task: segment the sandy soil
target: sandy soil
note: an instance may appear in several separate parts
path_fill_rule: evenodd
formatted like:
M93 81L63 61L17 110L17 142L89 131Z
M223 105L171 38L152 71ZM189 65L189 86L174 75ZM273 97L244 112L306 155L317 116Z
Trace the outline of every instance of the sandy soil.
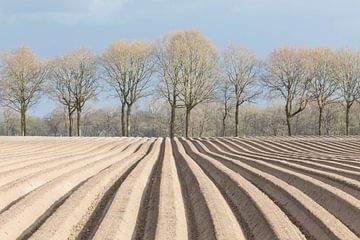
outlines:
M186 139L182 138L70 138L32 137L0 137L0 239L158 239L162 240L179 239L272 239L360 239L360 137L324 137L298 136L291 137L205 138Z

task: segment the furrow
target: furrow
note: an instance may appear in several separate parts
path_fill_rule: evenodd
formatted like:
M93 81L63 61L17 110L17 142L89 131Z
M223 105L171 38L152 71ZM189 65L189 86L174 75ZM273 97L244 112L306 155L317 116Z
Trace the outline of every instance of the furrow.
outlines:
M311 159L311 161L318 161L318 158L322 158L326 159L326 162L333 162L344 165L350 167L354 166L356 167L352 169L358 169L356 168L360 167L360 162L345 160L341 160L344 159L344 156L337 156L320 154L312 152L304 152L297 154L279 154L259 153L255 153L248 150L243 146L242 147L241 141L235 138L230 138L232 143L236 143L239 148L244 152L246 152L252 154L256 154L269 157L269 156L289 158L295 159L294 158L303 160L307 160ZM225 139L225 141L227 140L229 139Z
M217 160L226 166L244 177L251 182L267 195L282 209L304 234L307 239L357 239L356 235L352 232L336 218L322 207L301 191L281 180L273 176L235 160L213 152L208 149L203 143L197 141L193 143L205 156L213 158Z
M72 162L61 167L55 167L49 170L43 170L40 172L26 176L8 184L0 187L0 193L4 195L0 200L0 209L2 209L12 202L16 201L16 199L21 197L32 191L53 180L54 179L77 169L80 169L91 164L93 165L99 163L104 159L110 159L118 154L115 152L111 152L104 154L100 157L95 154L92 154L86 157L79 159L72 160ZM136 144L132 142L131 146L136 146ZM122 151L125 146L118 150ZM124 148L124 152L126 151Z
M157 139L154 144L154 145L149 154L144 157L131 172L123 182L117 191L105 215L97 229L94 236L94 239L131 239L134 231L142 197L150 175L155 163L159 156L161 144L161 140Z
M48 228L44 227L42 231L36 239L42 239L44 234L48 234L50 232L49 227L53 229L55 228L57 232L55 236L52 236L52 239L60 239L64 234L70 237L67 239L90 239L93 237L110 206L118 189L124 181L143 158L152 150L153 140L150 140L145 143L133 154L121 160L122 161L115 164L108 170L102 174L94 177L94 181L90 181L88 185L78 191L61 210L48 224ZM74 210L73 207L80 198L83 203ZM60 223L60 228L58 227Z
M45 172L49 172L52 170L58 170L64 167L66 167L74 163L78 163L82 160L85 160L92 156L96 154L100 154L109 152L112 146L117 146L118 144L122 145L126 144L125 140L124 142L115 143L105 143L100 145L100 147L88 147L87 151L68 156L60 156L53 158L48 159L44 158L43 162L37 163L0 173L0 188L7 184L13 184L17 182L21 181L21 179L28 179L32 176L37 176Z
M201 192L199 184L195 176L192 172L189 166L184 158L179 151L174 139L172 139L171 142L172 151L174 156L176 168L178 173L183 199L187 221L188 239L215 239L215 232L214 225L212 221L210 211Z
M0 215L0 239L13 238L17 237L22 233L23 229L26 229L34 223L51 205L62 197L80 182L96 174L118 161L115 157L107 159L103 159L95 164L90 164L81 168L70 172L57 178L37 189L6 211ZM117 157L124 157L132 153L128 151L125 155L124 152L119 153Z
M160 184L162 175L161 174L161 170L163 165L165 148L165 142L163 139L162 141L159 155L149 177L149 179L144 191L140 208L138 213L136 225L133 234L132 239L155 239L156 229L156 224L158 219L159 213Z
M198 155L194 153L194 147L191 146L187 140L181 140L187 152L195 162L199 164L203 170L214 182L222 193L228 200L230 205L234 204L237 209L236 214L241 214L239 219L242 224L246 223L248 232L247 238L260 239L305 239L305 238L298 228L294 225L286 215L278 206L274 204L270 198L269 198L252 184L244 178L217 161L211 158L203 159Z
M213 147L211 148L211 143L204 142L205 145L210 148L211 150L223 155L237 160L250 166L274 176L299 189L328 211L335 216L341 221L350 229L358 235L359 235L360 224L357 220L360 216L360 201L357 199L339 189L325 183L314 178L308 176L285 168L285 169L272 164L265 161L261 161L246 157L239 157L237 153L232 150L230 146L228 146L226 152L223 150L220 151Z
M230 147L236 150L236 155L243 157L249 157L256 160L265 161L284 168L295 171L300 172L307 175L320 180L333 186L342 189L348 193L358 198L360 196L359 194L360 186L360 182L354 179L347 177L345 177L337 173L332 173L325 171L319 170L312 168L303 166L300 164L292 163L283 159L277 159L273 156L267 157L260 156L258 155L244 154L237 149L235 145L228 141L224 140L224 142L219 142L222 146L224 148ZM216 139L214 142L218 142ZM226 145L223 144L226 142Z
M187 239L188 234L186 217L185 212L185 207L183 201L183 197L181 192L181 188L176 167L171 145L171 142L169 138L166 138L165 143L165 149L163 166L161 174L160 189L159 210L159 214L158 221L156 224L156 234L155 239L168 240L180 240Z
M204 196L205 202L209 210L210 215L215 231L213 236L217 239L235 239L246 239L246 236L230 207L220 191L212 180L207 175L199 165L190 157L179 140L175 140L176 145L179 152L182 156L199 183L199 187L202 194ZM193 211L197 211L196 207Z
M102 144L95 142L81 142L75 145L63 146L63 144L56 144L60 147L56 151L52 151L46 152L42 151L36 154L31 154L24 157L18 156L18 160L14 162L0 165L0 171L2 175L9 171L14 170L19 170L19 169L37 164L44 164L54 159L61 159L83 154L89 151L103 148L105 146L111 143L106 141L101 141Z

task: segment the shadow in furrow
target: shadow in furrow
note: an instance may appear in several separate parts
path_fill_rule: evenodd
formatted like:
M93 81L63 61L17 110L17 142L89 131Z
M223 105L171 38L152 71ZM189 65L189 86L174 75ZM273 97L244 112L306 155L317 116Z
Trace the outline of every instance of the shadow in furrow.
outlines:
M281 189L275 184L269 181L268 181L254 173L230 161L205 150L196 142L193 142L194 146L202 153L218 161L230 169L236 172L245 178L270 198L289 218L299 229L306 237L306 239L312 240L319 239L337 239L337 237L328 229L324 223L319 221L319 219L310 212L299 202L289 194ZM210 148L210 146L203 142L203 144L207 147L212 151L215 150Z
M76 239L83 240L87 240L93 238L100 225L103 220L113 201L118 190L124 181L140 162L143 159L150 153L153 147L154 143L151 143L149 148L145 155L138 160L130 167L126 171L121 177L117 179L115 183L107 190L91 215L87 222L82 229Z
M24 229L23 233L16 239L21 240L29 239L41 226L61 205L69 198L71 194L77 190L90 179L93 177L93 176L86 179L78 184L67 193L51 205L48 210L41 215L34 223L25 230Z
M161 146L159 155L157 160L150 174L150 178L147 184L142 198L141 206L138 213L135 229L133 234L132 239L155 239L156 229L159 211L160 192L161 172L164 159L165 147L165 140L163 140Z
M255 155L243 154L239 148L235 145L227 141L226 144L236 150L237 152L233 151L216 141L212 141L212 143L216 144L220 149L228 153L238 155L233 159L239 160L243 162L249 161L241 157L243 156L268 163L288 170L303 174L316 179L341 190L356 198L360 198L360 192L358 186L354 186L353 184L345 182L317 172L314 172L300 168L296 166L290 165L280 161L269 158L261 157ZM257 163L252 161L254 165Z
M209 162L201 158L192 152L189 145L184 140L180 140L185 149L186 153L199 165L204 172L213 182L222 194L230 207L243 230L247 239L277 239L277 237L271 226L266 221L261 211L257 207L245 191L238 186L229 176L218 169Z
M175 163L177 170L183 198L187 222L188 234L188 238L191 240L195 239L204 240L215 240L215 229L214 224L211 217L210 211L207 205L203 195L201 192L199 184L195 176L192 172L186 161L180 153L176 144L172 138L171 143L173 152L175 160Z
M240 157L235 155L236 153L229 149L222 150L231 153L234 155L230 155L226 153L222 153L217 150L207 143L203 142L205 146L215 153L221 154L228 157L241 162L280 179L298 189L307 195L313 200L323 207L337 218L346 226L358 236L360 235L359 228L359 222L355 219L358 219L359 213L359 209L357 209L352 205L340 198L332 192L321 187L315 184L310 181L305 180L295 175L290 172L281 171L277 169L264 165L258 162L246 159ZM300 170L295 171L297 172L312 177L326 183L323 179L319 179L315 176L307 174ZM214 142L221 149L226 148L219 144ZM285 166L281 166L285 170L294 170L290 168L286 168ZM338 187L340 189L344 191L344 188ZM273 163L270 159L268 162Z

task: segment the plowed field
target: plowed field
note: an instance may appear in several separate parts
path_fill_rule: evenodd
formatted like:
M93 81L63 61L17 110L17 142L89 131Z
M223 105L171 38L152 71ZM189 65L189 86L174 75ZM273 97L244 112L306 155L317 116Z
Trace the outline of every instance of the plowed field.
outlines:
M360 137L288 137L171 139L167 138L94 138L0 137L0 240L17 239L173 239L255 239L259 240L288 239L338 239L351 240L360 238Z

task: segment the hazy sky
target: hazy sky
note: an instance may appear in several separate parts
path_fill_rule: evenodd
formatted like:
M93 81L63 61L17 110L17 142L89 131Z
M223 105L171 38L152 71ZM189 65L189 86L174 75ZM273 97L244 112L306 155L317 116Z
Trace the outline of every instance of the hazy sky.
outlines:
M297 1L285 0L156 0L25 0L0 0L0 52L9 50L19 45L26 45L32 48L42 57L54 57L81 46L89 47L99 54L110 42L120 39L130 40L135 39L147 40L151 41L166 33L182 29L198 29L210 39L220 50L225 48L229 43L234 42L253 49L257 52L260 57L265 57L274 47L283 45L314 46L330 47L334 48L349 47L360 48L360 22L359 18L360 0L301 0ZM42 102L32 113L43 115L49 111L49 104ZM107 104L104 99L101 104Z

